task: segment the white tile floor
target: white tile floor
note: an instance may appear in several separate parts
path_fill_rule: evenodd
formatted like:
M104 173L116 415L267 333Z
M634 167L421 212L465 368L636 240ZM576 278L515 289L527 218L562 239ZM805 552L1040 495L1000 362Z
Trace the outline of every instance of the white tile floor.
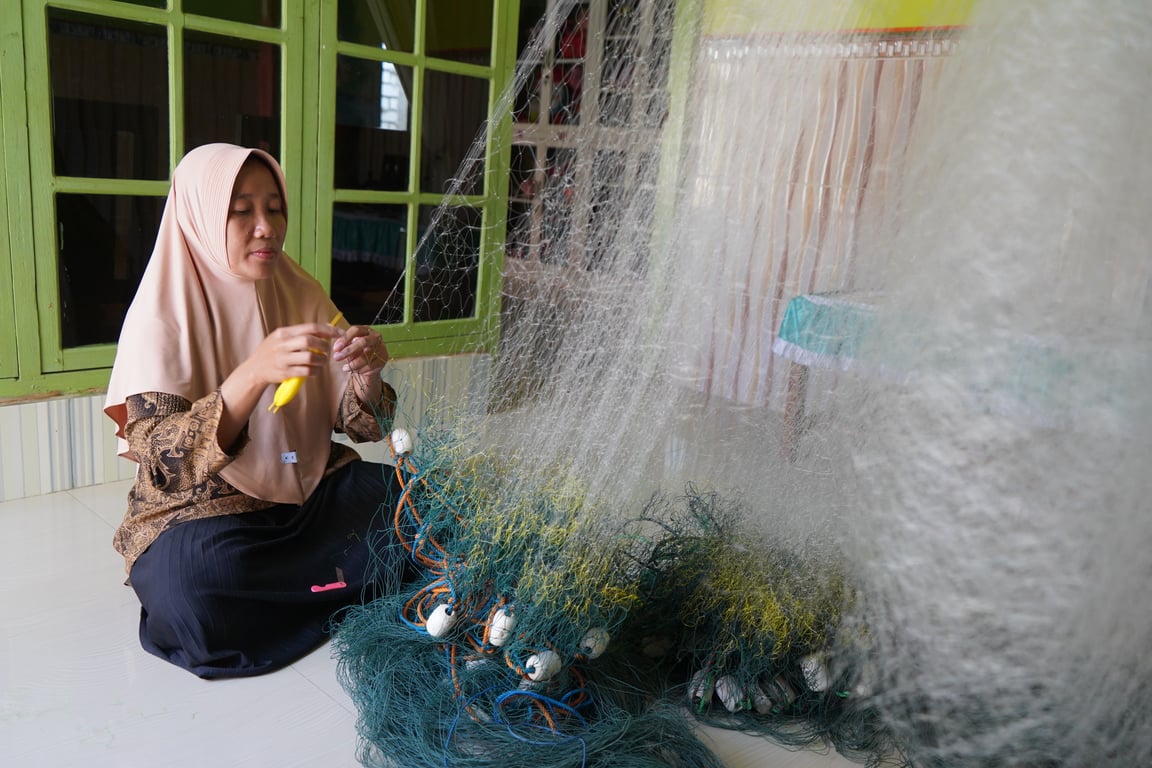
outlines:
M138 604L131 589L123 585L122 559L111 549L111 535L122 514L129 482L119 482L0 503L0 766L7 768L120 768L197 767L356 768L355 708L336 680L336 666L327 646L279 673L244 680L205 682L143 652L136 638ZM731 768L831 768L853 765L836 755L785 751L760 739L711 730L704 735Z

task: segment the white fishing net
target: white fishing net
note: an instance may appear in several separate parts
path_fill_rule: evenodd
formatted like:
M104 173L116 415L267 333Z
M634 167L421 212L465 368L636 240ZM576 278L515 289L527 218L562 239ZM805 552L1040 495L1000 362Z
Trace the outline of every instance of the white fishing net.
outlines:
M847 572L858 589L831 659L868 657L864 692L922 765L1143 765L1152 762L1152 611L1146 588L1152 572L1152 426L1149 220L1152 190L1152 10L1131 2L1026 2L978 9L968 29L824 34L760 28L753 2L737 35L697 4L659 0L550 3L496 117L512 112L510 185L499 348L487 414L459 431L511 462L502 493L530 497L557 466L583 478L588 514L626 516L654 491L678 493L689 481L741 499L744 530ZM502 225L450 199L432 222L438 245L468 267L478 241ZM456 193L479 189L466 162Z

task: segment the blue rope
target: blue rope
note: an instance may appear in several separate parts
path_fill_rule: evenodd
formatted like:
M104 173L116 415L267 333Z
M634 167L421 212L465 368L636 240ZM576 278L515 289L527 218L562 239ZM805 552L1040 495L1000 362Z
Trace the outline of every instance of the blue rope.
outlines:
M495 701L495 707L501 711L506 702L517 697L524 697L542 703L551 710L558 710L565 711L580 721L582 726L587 727L587 723L583 716L574 708L563 702L532 691L524 690L512 690L500 695ZM502 719L498 713L494 713L494 720L500 724L511 725L511 723ZM561 735L560 730L550 729L555 735Z

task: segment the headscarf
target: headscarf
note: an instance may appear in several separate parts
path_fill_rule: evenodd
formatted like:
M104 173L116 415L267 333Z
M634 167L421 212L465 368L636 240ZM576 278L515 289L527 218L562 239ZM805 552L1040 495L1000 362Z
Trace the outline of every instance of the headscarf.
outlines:
M276 328L306 322L330 323L338 312L321 285L282 252L269 278L256 281L234 274L227 265L227 222L235 180L244 162L254 156L264 161L273 172L287 214L286 183L278 162L261 150L216 143L190 150L174 171L154 250L123 324L104 409L115 422L120 455L137 461L124 438L128 396L148 392L179 394L192 403L218 389L226 377ZM276 413L267 411L275 388L267 387L248 422L249 444L219 475L237 489L254 497L281 503L303 503L323 477L330 451L332 430L349 375L331 360L326 369L306 379L296 398Z

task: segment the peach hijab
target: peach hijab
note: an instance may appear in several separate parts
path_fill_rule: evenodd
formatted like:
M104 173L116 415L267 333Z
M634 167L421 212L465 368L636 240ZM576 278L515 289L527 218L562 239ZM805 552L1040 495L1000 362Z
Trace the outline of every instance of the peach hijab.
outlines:
M280 165L266 152L227 144L207 144L189 152L174 171L154 250L123 324L104 409L115 422L121 456L137 460L124 439L127 396L147 392L178 394L192 403L218 389L225 378L276 328L304 322L329 323L338 312L321 285L283 253L269 279L256 281L233 274L227 263L226 233L233 186L244 161L257 156L271 168L287 212L286 184ZM248 421L249 442L238 457L219 474L228 482L248 495L279 503L303 503L322 479L329 456L332 430L349 376L338 363L330 362L327 369L307 379L294 400L275 414L267 412L275 387L268 387Z

